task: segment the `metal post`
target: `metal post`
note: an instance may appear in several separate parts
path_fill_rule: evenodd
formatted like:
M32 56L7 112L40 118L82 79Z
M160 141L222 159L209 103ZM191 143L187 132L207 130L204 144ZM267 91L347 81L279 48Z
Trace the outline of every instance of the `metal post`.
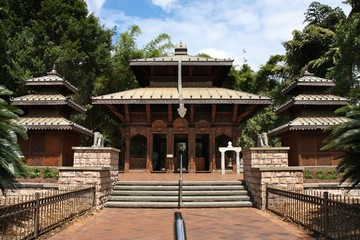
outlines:
M186 235L186 231L185 224L184 220L183 220L181 212L175 212L174 217L175 217L174 222L174 239L177 240L185 240L187 239Z
M37 238L39 234L39 222L40 206L40 199L39 195L40 196L39 192L36 192L35 195L35 201L34 218L34 237Z
M329 213L328 202L329 194L326 190L323 194L324 202L324 219L323 217L324 221L324 233L325 237L329 237Z
M180 169L179 186L179 192L178 207L180 210L182 203L182 184L183 178L182 173L183 175L182 168L182 151L180 151L180 161L179 165Z

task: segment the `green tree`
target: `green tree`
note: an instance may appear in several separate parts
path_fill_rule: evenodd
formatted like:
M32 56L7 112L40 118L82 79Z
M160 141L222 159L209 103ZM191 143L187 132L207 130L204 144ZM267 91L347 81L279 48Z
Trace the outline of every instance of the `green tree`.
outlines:
M83 104L89 103L91 94L93 90L93 83L97 77L103 77L109 70L112 44L111 39L114 32L101 26L98 19L92 14L88 15L86 3L82 0L41 0L37 1L25 0L3 0L4 5L3 11L8 14L4 16L2 28L7 32L3 47L6 53L0 56L2 64L1 75L6 77L5 82L9 89L15 91L17 95L24 94L23 81L27 78L42 75L51 70L55 62L57 71L79 89L80 94L75 99L78 103Z
M252 147L256 146L258 134L263 133L261 132L266 132L276 127L275 126L277 117L272 107L268 107L260 112L250 119L244 122L240 127L241 132L240 136L238 140L238 145L244 147ZM280 142L278 138L273 138L269 140L269 146L279 146Z
M18 114L23 113L19 109L7 103L5 97L11 96L12 92L8 90L3 86L0 85L0 189L4 192L8 188L12 186L15 181L15 173L22 175L26 174L25 173L23 158L24 158L17 141L17 137L18 135L27 140L26 128L22 125L18 123ZM12 167L16 170L12 173Z
M317 2L313 2L309 7L305 15L305 20L308 24L302 31L296 30L293 31L293 39L285 42L283 44L286 50L285 60L286 62L290 77L292 78L300 76L305 70L312 72L316 75L321 77L325 77L328 71L334 64L334 55L336 52L335 30L342 22L345 18L343 11L339 8L334 9L326 5L321 4Z
M358 88L359 88L360 66L360 57L358 53L360 52L360 5L359 1L348 1L349 4L351 4L352 8L351 12L347 18L343 23L336 31L336 37L338 48L337 54L335 59L335 66L331 70L330 76L336 80L335 93L342 96L348 96L354 97L355 94L360 96Z
M336 113L345 113L345 116L350 119L348 122L338 125L332 127L328 130L331 130L331 135L327 140L326 144L322 149L328 149L333 148L338 149L342 149L346 152L341 156L342 159L337 167L338 173L343 174L341 181L343 182L349 179L352 183L352 187L354 187L360 183L360 119L360 102L355 103L341 108L336 111Z
M137 38L141 33L141 29L136 25L132 25L128 30L121 34L115 46L115 50L111 62L112 69L108 77L99 78L96 82L93 95L98 95L131 89L139 87L138 83L129 65L130 60L142 58L149 58L153 57L166 56L169 50L173 48L169 35L162 33L148 43L143 48L139 48L136 42Z

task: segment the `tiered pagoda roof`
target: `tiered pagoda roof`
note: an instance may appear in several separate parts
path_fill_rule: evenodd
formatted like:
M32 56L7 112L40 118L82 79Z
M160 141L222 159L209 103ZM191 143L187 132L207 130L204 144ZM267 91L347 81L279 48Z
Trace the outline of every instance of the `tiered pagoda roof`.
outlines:
M211 104L215 103L234 104L252 104L267 105L271 104L271 98L220 87L232 66L233 60L229 59L207 58L188 55L186 47L181 44L176 48L173 56L140 59L130 61L130 65L141 87L140 88L94 97L92 99L92 104L142 104L146 103L153 104L175 104L179 102L178 79L178 69L179 61L181 61L182 75L182 94L185 104Z
M293 119L289 122L272 130L269 131L269 136L278 136L285 132L293 130L323 130L330 126L346 122L348 119L344 117L335 116L333 112L340 107L348 104L349 99L329 94L328 95L328 90L336 84L330 79L317 77L310 73L306 72L304 76L293 82L289 86L282 91L289 95L298 94L282 105L275 109L277 114L287 114L292 113Z
M68 96L64 96L63 94L70 94L77 93L78 89L72 85L62 77L58 75L56 71L52 70L51 72L48 72L46 76L28 79L25 82L26 86L29 86L37 90L37 93L18 97L12 99L12 105L20 106L26 109L25 114L19 121L29 130L72 130L88 136L93 136L92 131L75 123L74 123L67 119L71 113L85 113L85 109L71 100Z

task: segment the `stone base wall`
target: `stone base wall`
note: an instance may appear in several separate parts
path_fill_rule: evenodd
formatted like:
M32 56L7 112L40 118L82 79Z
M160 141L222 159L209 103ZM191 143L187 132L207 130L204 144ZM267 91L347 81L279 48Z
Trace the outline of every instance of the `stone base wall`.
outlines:
M97 168L75 167L60 167L59 170L59 190L63 190L67 189L71 187L85 186L95 186L96 198L96 206L102 208L104 204L107 200L107 198L110 193L112 189L112 184L110 168L108 167Z
M96 186L96 205L98 208L102 208L111 192L113 186L118 180L118 168L119 154L120 150L107 147L73 147L74 153L74 167L63 167L59 168L59 181L58 179L59 190L65 189L70 187L83 186Z
M248 188L252 195L256 207L264 210L266 201L266 187L275 187L288 188L290 187L303 188L303 167L288 167L288 147L277 148L261 147L259 148L252 148L245 150L243 154L244 166L244 179Z

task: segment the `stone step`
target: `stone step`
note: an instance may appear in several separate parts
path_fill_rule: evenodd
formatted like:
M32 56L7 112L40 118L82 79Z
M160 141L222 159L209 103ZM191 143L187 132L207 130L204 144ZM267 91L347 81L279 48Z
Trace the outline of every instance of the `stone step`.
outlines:
M132 186L124 185L118 186L120 185L116 185L115 187L114 185L114 190L121 190L148 191L178 191L179 187L178 185L170 186L168 185L164 186L158 185L138 186L134 185ZM208 190L206 191L213 190L243 190L245 186L239 185L228 185L230 186L223 185L218 186L210 185L211 186L203 185L198 186L194 185L183 185L183 191L199 191L204 190L202 191Z
M122 201L144 202L171 202L178 201L178 196L110 196L107 201L117 201L124 202ZM185 202L198 202L196 201L203 202L216 202L221 201L225 202L230 201L248 201L251 199L247 196L183 196L182 201Z
M117 186L122 185L127 185L146 186L152 185L165 186L178 185L180 181L118 181L116 184ZM240 185L244 183L241 181L183 181L183 185L197 185L195 186L204 185Z
M111 195L116 196L133 196L131 195L140 196L161 196L166 195L171 196L175 195L178 196L178 190L174 191L136 191L128 190L122 191L118 190L114 190ZM183 191L183 196L195 196L199 195L210 196L233 195L246 195L249 193L245 190L236 190L228 191L219 190L215 191Z
M177 208L179 199L179 181L119 181L115 186L104 207L142 208ZM182 200L181 207L189 208L224 207L251 207L252 205L247 191L241 181L184 181L182 191Z
M178 208L178 202L107 202L104 207L115 208ZM186 202L182 203L180 207L183 208L229 208L252 207L252 203L249 201L234 201L232 202Z

